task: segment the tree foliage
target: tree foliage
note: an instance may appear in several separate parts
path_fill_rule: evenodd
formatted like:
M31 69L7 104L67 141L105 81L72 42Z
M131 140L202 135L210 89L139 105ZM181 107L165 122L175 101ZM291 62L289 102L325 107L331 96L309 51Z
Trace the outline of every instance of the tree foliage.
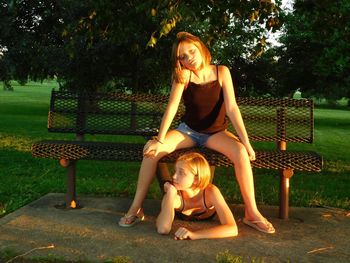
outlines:
M324 97L335 100L344 97L350 98L350 23L350 2L346 0L337 0L333 1L321 0L296 0L294 6L294 11L287 16L284 23L285 29L285 33L281 40L283 44L279 51L280 59L278 64L280 88L284 89L284 93L299 89L304 96L309 96Z
M247 68L242 66L236 67L237 61L247 64L260 57L266 48L265 37L267 30L276 30L281 26L280 17L279 0L276 5L269 0L251 1L247 0L237 1L153 0L148 1L138 0L115 1L109 0L88 0L84 1L66 0L8 0L0 3L0 51L0 79L6 81L14 79L24 82L29 78L36 80L56 77L63 88L97 90L104 88L113 89L127 87L132 90L157 91L169 86L170 74L170 55L172 42L176 32L186 30L199 35L213 52L216 61L225 63L238 70ZM244 71L237 74L242 75Z

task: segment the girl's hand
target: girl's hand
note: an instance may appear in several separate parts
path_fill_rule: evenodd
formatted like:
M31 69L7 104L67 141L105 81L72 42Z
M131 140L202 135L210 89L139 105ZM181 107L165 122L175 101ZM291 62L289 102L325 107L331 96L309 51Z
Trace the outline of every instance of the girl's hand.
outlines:
M256 158L255 152L250 144L247 146L245 146L248 153L248 154L250 161L254 161Z
M170 192L174 192L177 193L177 191L175 187L175 186L168 182L167 181L164 185L164 192L166 193Z
M175 233L174 239L177 240L185 240L187 239L191 240L194 235L194 233L183 227L180 227Z
M155 140L149 140L145 145L143 150L143 154L145 157L154 158L159 152L159 150L161 143Z

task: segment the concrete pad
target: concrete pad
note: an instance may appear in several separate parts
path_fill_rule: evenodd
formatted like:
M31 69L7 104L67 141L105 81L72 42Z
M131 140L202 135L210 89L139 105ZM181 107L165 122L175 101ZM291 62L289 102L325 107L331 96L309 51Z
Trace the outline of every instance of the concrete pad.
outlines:
M290 219L286 220L278 219L278 207L266 206L260 206L261 211L274 225L277 232L271 235L258 232L242 223L243 205L234 205L230 206L238 223L239 233L238 237L224 239L189 241L177 241L173 239L173 234L166 236L158 235L155 229L155 219L160 207L160 200L146 200L144 207L147 220L131 228L122 228L117 225L117 221L129 207L131 200L123 198L116 198L80 196L79 201L83 205L83 209L69 210L56 209L54 206L64 200L64 195L53 193L44 196L38 200L0 219L0 251L10 250L20 254L36 249L25 257L27 258L53 255L58 258L70 262L79 260L84 261L101 262L118 257L126 257L132 262L214 262L224 253L255 260L257 262L350 262L350 218L349 213L343 210L331 208L290 208ZM193 229L206 227L217 224L216 220L207 222L186 222L176 219L174 230L179 226L183 225ZM44 248L52 244L55 248Z

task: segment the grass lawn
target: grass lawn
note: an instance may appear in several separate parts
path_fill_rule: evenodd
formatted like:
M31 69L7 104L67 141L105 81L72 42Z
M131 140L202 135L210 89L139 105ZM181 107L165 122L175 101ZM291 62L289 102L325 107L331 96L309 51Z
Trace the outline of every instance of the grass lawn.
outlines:
M55 82L45 82L41 84L31 82L24 86L14 85L14 92L0 90L0 216L9 213L49 192L65 192L66 182L65 170L55 160L32 158L30 151L33 142L42 139L74 138L74 135L54 134L49 134L46 128L47 116L50 93L51 89L58 86ZM315 142L311 145L289 144L289 148L304 150L313 150L321 154L324 159L324 170L320 173L306 173L296 172L291 181L290 206L329 206L350 209L350 203L348 186L350 185L350 157L349 153L350 145L350 109L327 109L323 107L315 110ZM108 196L126 196L133 197L140 163L129 163L98 161L78 161L77 194L88 194ZM279 179L276 171L272 170L255 169L256 198L259 204L278 205ZM215 181L230 203L242 203L241 195L237 184L232 174L234 170L227 168L219 168L216 172ZM148 193L148 198L160 198L160 192L156 179Z

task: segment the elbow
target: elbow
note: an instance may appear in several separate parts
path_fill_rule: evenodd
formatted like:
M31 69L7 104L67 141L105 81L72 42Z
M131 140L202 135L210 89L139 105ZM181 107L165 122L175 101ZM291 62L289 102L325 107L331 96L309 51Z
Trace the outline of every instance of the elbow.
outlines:
M228 233L230 237L236 237L238 234L238 229L236 225L229 225Z
M238 230L236 227L236 229L232 231L232 235L230 236L234 237L238 236Z
M157 230L158 234L165 235L169 234L171 230L171 227L165 226L164 225L162 226L157 225Z
M157 219L156 224L157 232L162 235L165 235L170 233L171 229L171 225L169 225L165 223L160 220Z
M227 106L226 109L227 114L233 114L238 111L239 111L238 105L235 103L234 104Z

